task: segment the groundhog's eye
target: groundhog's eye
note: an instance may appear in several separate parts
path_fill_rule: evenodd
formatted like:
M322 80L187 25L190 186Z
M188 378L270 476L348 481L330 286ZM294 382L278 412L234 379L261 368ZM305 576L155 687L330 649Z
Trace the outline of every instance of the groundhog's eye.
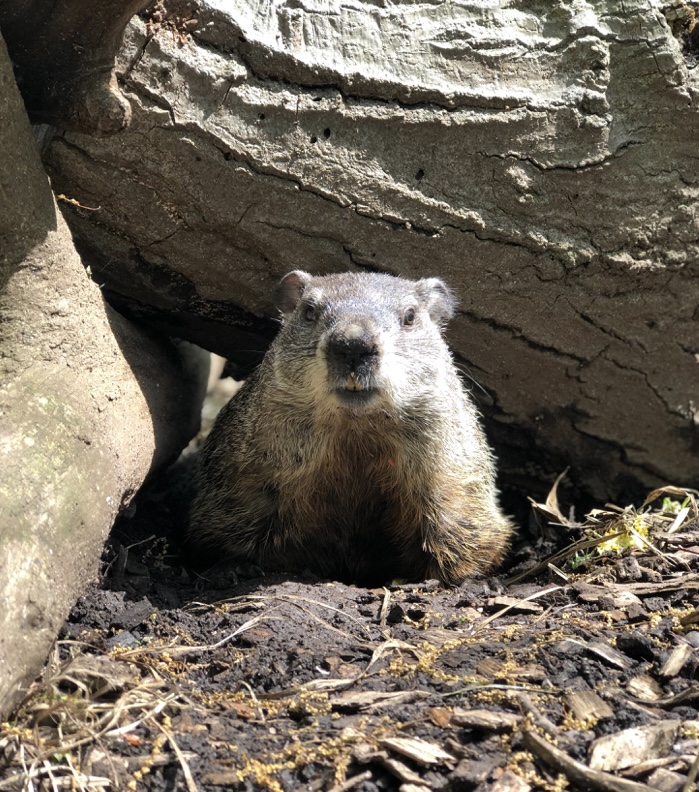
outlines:
M315 322L318 318L319 313L317 307L312 305L308 305L304 308L303 313L304 318L307 322L311 323Z
M402 326L412 326L415 322L416 318L416 314L415 309L409 307L404 313L402 319Z

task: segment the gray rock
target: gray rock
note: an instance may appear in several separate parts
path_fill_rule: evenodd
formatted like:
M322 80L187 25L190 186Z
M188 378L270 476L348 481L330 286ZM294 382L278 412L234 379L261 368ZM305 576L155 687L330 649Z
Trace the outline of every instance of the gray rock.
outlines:
M301 3L285 0L263 15L255 2L201 2L192 36L162 28L150 39L139 19L130 24L119 64L134 113L130 129L104 141L69 133L54 140L45 157L56 189L99 211L66 210L80 249L118 304L179 331L250 369L273 332L271 285L294 267L320 273L355 268L381 269L411 277L426 274L444 276L461 297L461 311L449 338L470 377L499 456L503 480L534 491L569 464L572 481L603 501L666 482L686 484L698 476L696 391L697 355L696 279L699 262L699 162L688 149L697 136L697 71L690 72L659 2L540 3L529 0L496 10L482 4Z
M56 206L31 137L29 124L13 79L11 62L0 38L0 152L0 301L0 636L0 718L5 717L38 672L71 606L96 574L104 541L118 511L128 503L151 470L173 458L196 430L206 379L199 355L191 348L178 348L132 324L105 304L99 289L89 279L76 252L69 231Z

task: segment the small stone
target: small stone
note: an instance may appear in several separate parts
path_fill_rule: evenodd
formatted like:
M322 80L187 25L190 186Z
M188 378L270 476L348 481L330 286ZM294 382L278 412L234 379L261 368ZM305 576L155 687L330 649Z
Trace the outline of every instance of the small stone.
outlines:
M505 762L505 756L497 756L475 760L465 759L460 761L456 768L449 776L449 780L453 786L469 785L476 786L487 779L488 777L499 764Z
M139 640L130 632L125 630L113 636L106 641L106 645L110 650L115 648L130 649L135 648L139 646Z
M628 556L621 558L616 562L617 574L620 580L633 581L637 581L641 579L642 573L640 566L637 560L634 556Z
M648 614L641 604L633 603L626 607L626 617L629 623L635 623L646 620L648 618Z
M395 603L391 607L387 615L386 620L388 624L398 624L402 622L404 617L404 610L399 604Z

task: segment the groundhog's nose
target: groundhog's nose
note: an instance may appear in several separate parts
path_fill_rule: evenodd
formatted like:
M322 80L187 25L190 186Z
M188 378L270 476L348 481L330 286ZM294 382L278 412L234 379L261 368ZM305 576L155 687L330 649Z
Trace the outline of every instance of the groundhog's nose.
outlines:
M327 347L328 354L344 367L348 374L355 372L371 364L372 360L378 356L379 352L376 340L371 336L348 337L344 334L332 336Z
M365 323L353 321L336 326L327 343L326 354L332 386L348 392L371 392L374 386L373 378L380 355L380 349L373 328Z

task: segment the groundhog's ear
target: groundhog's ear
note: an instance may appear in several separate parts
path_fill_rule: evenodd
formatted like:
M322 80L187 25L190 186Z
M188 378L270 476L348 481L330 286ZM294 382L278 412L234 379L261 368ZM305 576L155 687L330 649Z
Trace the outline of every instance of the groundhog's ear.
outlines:
M310 280L312 276L307 272L299 270L295 270L287 274L280 282L277 287L275 297L275 303L279 310L284 314L291 313L295 308L302 296L307 284Z
M417 281L418 292L426 307L433 321L439 324L445 323L454 316L456 307L456 301L454 295L446 284L440 278L428 278Z

